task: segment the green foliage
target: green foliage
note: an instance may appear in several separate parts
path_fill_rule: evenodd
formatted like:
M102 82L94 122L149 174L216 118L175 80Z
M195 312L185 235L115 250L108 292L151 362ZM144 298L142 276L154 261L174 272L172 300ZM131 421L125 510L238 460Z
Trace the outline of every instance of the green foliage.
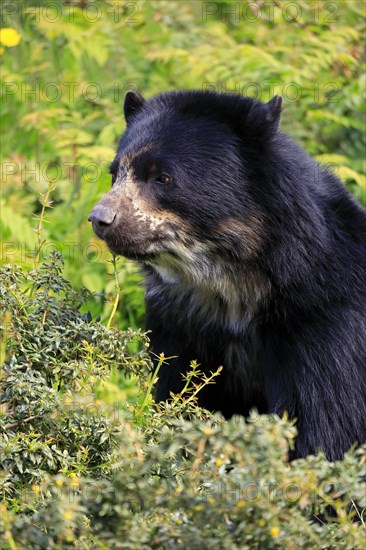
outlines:
M15 507L21 506L18 496L30 484L40 482L46 473L71 473L101 475L110 468L118 428L106 415L100 415L100 407L96 406L93 390L99 380L108 375L113 364L130 375L140 372L143 366L150 367L146 351L135 353L131 358L129 348L134 341L147 342L142 333L130 330L123 333L108 329L98 322L91 322L91 313L81 314L79 310L89 295L87 290L74 291L61 274L63 263L59 253L55 252L48 260L33 270L24 273L19 267L7 265L1 269L0 309L4 312L2 321L3 343L5 359L1 380L3 394L0 421L0 435L1 461L4 470L3 487L5 495L12 500Z
M14 47L5 47L2 57L2 101L1 120L4 136L1 153L3 182L2 215L3 260L32 266L32 230L37 224L30 216L40 214L38 195L45 192L50 182L55 186L52 196L53 206L45 233L44 254L54 247L64 254L66 274L75 287L85 286L102 297L89 303L93 315L101 314L104 321L110 317L113 305L110 300L114 288L113 271L103 244L95 239L86 220L91 207L109 186L110 178L107 168L124 125L122 118L122 98L128 89L138 89L147 97L167 89L186 88L208 88L220 91L234 91L259 97L266 102L274 93L284 96L283 127L321 162L330 164L359 200L366 205L365 164L365 104L364 2L360 1L344 2L313 2L280 0L265 2L227 0L210 2L173 0L122 2L107 0L91 3L78 1L61 3L38 0L4 7L2 25L16 30L22 39ZM121 299L115 319L122 328L143 325L143 295L138 272L130 262L121 259L118 270Z
M0 437L1 460L0 464L0 545L3 550L29 548L113 548L286 549L304 548L361 549L366 532L362 511L366 506L365 491L366 447L351 450L342 462L328 463L322 455L288 463L287 457L296 433L294 426L285 419L257 415L254 410L248 423L236 417L228 421L197 407L197 396L202 386L214 383L221 370L204 376L194 362L183 390L168 403L156 404L152 398L158 371L166 357L160 356L157 372L153 373L146 353L147 339L141 332L110 330L79 310L89 291L74 291L62 275L62 258L56 252L32 271L6 265L0 272L1 287L3 372L1 376ZM137 396L124 406L112 407L94 397L93 389L100 380L108 381L111 368L118 368L139 387ZM129 352L131 340L138 340L141 352Z

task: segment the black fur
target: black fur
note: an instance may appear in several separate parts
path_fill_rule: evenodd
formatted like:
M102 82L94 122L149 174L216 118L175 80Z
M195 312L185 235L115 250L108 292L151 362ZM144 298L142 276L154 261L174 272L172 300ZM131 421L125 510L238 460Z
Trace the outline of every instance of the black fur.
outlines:
M246 415L253 406L261 412L287 413L298 419L297 456L304 456L322 449L330 460L339 459L352 444L366 441L366 214L335 176L309 158L299 146L278 130L282 102L276 97L267 105L250 98L207 92L182 91L162 94L147 101L131 92L126 98L125 113L128 125L111 168L116 184L93 210L91 217L95 230L114 251L143 262L146 275L147 329L151 330L153 352L178 357L161 369L157 396L161 401L182 388L182 376L192 359L197 359L206 372L223 365L223 371L216 383L202 391L201 404L228 417L236 413ZM133 174L133 192L125 197L125 178L128 171ZM135 194L141 202L136 211Z

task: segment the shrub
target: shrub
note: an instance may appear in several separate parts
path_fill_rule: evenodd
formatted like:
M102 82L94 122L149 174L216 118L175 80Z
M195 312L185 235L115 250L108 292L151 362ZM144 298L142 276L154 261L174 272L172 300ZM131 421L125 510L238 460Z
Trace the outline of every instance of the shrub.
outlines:
M1 377L2 402L0 420L1 440L2 488L5 496L16 510L29 506L20 499L31 485L40 483L46 474L89 475L98 478L110 470L117 441L118 426L111 416L103 413L100 404L94 400L93 389L99 380L107 375L112 363L132 374L142 365L150 365L145 351L130 358L128 347L136 339L147 341L140 331L127 331L122 334L91 320L90 313L81 314L80 309L90 295L84 288L76 293L62 276L62 257L55 251L51 257L34 270L23 272L20 268L8 265L0 270L1 283L0 306L5 313L2 322L3 340L6 356Z
M5 549L32 548L156 548L229 549L362 548L366 531L361 510L366 507L365 488L366 446L351 450L342 462L328 463L321 454L289 463L287 457L296 433L294 426L285 419L252 414L248 422L236 417L228 421L197 407L196 397L202 385L214 383L219 371L205 378L193 362L185 390L168 403L154 404L152 395L157 374L152 374L150 361L146 353L147 336L141 332L109 330L80 310L89 294L84 290L75 292L62 275L62 259L57 252L35 269L27 272L17 267L5 266L0 273L4 364L1 382L0 442L1 446L1 547ZM123 407L112 408L94 397L98 381L108 379L110 369L117 366L139 384L139 397ZM138 341L140 351L130 353L131 343Z

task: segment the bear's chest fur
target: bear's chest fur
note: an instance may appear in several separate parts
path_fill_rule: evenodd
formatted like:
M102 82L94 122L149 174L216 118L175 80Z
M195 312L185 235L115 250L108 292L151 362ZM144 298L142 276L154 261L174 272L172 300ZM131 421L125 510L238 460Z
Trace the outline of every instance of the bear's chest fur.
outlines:
M263 297L267 295L267 287L261 289L247 286L240 286L236 284L217 285L221 292L214 291L211 287L203 285L195 286L180 280L168 281L164 272L164 280L158 276L147 286L147 304L155 312L160 311L162 316L174 330L177 336L185 342L190 351L191 358L199 361L203 370L207 372L222 366L225 377L225 384L230 390L237 389L249 395L263 387L263 375L258 357L260 345L260 314Z

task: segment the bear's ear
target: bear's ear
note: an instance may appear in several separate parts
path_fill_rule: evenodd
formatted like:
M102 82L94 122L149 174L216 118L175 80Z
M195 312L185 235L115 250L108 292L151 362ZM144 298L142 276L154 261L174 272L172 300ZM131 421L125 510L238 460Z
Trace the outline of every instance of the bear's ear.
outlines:
M133 91L127 91L124 102L124 113L125 119L128 124L136 114L140 111L142 107L146 100L137 92Z
M278 130L280 119L282 108L282 97L280 96L274 96L266 105L267 113L267 117L268 121L272 123L272 127L274 127L276 131Z

